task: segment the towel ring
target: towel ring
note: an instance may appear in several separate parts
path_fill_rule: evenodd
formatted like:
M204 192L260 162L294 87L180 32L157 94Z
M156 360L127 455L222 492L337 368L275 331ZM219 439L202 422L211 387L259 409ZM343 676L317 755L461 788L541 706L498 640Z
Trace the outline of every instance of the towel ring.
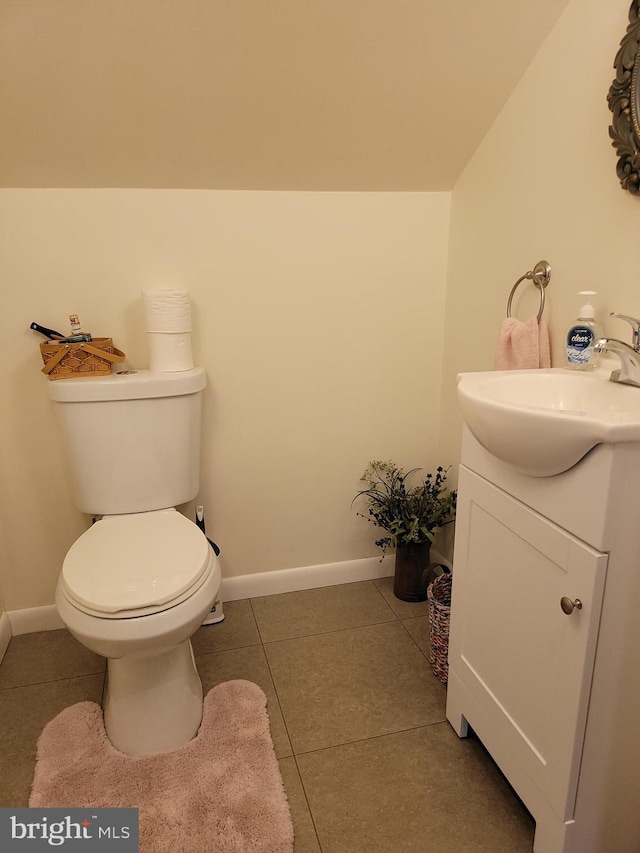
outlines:
M551 274L551 268L547 261L540 261L535 266L533 270L529 271L518 279L510 292L507 304L507 317L512 318L511 310L512 302L515 293L519 285L525 280L531 280L540 291L540 305L537 320L539 323L542 318L545 306L545 289L549 282Z

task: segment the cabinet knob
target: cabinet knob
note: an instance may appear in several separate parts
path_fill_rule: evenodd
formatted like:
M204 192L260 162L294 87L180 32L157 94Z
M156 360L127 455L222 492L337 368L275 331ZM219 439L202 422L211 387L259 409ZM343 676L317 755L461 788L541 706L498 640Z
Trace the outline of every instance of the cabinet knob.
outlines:
M561 608L566 615L569 615L573 612L574 608L580 610L582 609L582 601L579 599L571 600L569 597L563 596L560 601Z

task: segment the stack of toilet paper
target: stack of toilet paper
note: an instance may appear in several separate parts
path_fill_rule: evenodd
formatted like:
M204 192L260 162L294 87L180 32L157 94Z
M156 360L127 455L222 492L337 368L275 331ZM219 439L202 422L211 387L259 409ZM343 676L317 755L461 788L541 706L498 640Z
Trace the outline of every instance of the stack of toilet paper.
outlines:
M191 346L191 308L189 292L182 290L142 290L145 326L149 345L150 369L155 372L175 372L188 370L194 367Z

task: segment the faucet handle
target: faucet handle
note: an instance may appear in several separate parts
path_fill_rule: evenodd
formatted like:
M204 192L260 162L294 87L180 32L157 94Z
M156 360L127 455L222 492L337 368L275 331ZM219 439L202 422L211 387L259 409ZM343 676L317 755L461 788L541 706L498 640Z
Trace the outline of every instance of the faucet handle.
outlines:
M633 332L632 336L633 348L640 351L640 320L630 316L615 312L610 312L610 317L620 319L627 321L632 327Z

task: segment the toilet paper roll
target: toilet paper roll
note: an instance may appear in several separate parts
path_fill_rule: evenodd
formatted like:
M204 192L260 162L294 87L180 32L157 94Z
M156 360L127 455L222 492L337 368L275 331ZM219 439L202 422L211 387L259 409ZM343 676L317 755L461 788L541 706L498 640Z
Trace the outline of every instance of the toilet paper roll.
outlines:
M177 372L193 369L193 363L190 333L148 332L149 354L150 370L154 372Z
M143 290L142 294L145 328L149 332L161 332L184 333L191 332L192 328L190 296L187 290Z

